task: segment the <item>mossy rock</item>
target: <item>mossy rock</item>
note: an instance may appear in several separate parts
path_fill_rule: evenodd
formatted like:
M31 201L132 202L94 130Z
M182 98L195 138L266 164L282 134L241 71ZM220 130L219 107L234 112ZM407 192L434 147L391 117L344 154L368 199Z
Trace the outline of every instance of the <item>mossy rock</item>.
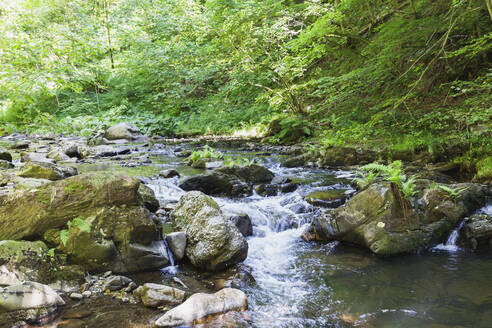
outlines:
M0 243L0 265L9 262L14 262L20 265L25 264L31 262L38 262L46 257L47 255L48 248L44 242L40 241L24 241L6 240L2 240Z
M477 172L474 177L473 180L477 182L489 184L492 184L492 156L487 156L476 163Z
M22 167L18 173L18 176L26 178L31 178L53 180L51 181L60 180L72 176L77 175L77 169L70 167L63 167L48 163L41 163L29 162Z
M305 200L309 203L316 206L329 207L334 208L339 206L343 204L347 198L346 190L338 189L331 189L333 190L317 191L313 192L305 196Z

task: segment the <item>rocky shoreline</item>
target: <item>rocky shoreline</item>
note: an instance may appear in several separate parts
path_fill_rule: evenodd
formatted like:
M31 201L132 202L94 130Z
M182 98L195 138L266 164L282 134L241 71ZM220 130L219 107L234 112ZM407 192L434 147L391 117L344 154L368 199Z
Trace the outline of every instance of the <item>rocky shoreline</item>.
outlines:
M280 178L264 167L254 164L225 166L220 159L201 174L183 179L178 187L187 192L176 202L161 203L143 180L117 172L78 173L78 165L110 161L123 166L144 166L151 162L148 152L159 152L163 144L142 136L135 126L122 123L91 139L53 135L37 136L13 135L0 139L0 203L0 320L6 327L39 324L57 318L66 306L75 302L95 301L100 297L109 296L128 306L136 305L155 309L145 315L159 328L204 322L225 312L246 310L248 301L240 286L255 283L248 270L240 265L248 255L247 237L254 232L248 215L229 215L210 196L236 198L254 194L268 196L295 190L298 186L295 180ZM305 240L326 243L336 241L363 246L378 255L386 256L423 250L438 244L464 219L462 233L468 246L475 249L489 247L492 241L492 218L474 212L492 199L492 187L487 179L477 182L457 183L456 167L446 168L444 163L433 163L424 153L418 158L413 157L406 170L417 174L416 192L409 198L404 198L394 183L377 180L362 188L340 192L314 192L306 196L307 203L328 209L314 218L301 237ZM283 166L341 167L348 170L381 158L381 153L350 148L333 148L325 151L304 153L301 147L279 147L255 144L251 141L216 141L241 150L283 154ZM158 270L175 262L182 263L198 275L208 271L209 278L197 285L213 283L216 293L200 293L202 287L194 288L177 278L167 285L150 282L137 283L131 277L134 273ZM76 315L64 318L58 327L73 327L84 322ZM186 161L192 150L176 148L173 155ZM162 178L179 179L179 172L166 170L159 173ZM460 190L455 196L450 190Z

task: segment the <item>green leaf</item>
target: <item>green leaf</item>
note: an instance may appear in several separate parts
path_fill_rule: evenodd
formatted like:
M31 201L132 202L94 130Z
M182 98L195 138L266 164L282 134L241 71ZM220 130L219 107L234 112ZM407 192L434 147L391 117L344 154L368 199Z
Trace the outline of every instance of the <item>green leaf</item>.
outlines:
M62 229L60 232L60 239L64 247L65 245L66 247L66 244L69 238L69 231L65 229Z

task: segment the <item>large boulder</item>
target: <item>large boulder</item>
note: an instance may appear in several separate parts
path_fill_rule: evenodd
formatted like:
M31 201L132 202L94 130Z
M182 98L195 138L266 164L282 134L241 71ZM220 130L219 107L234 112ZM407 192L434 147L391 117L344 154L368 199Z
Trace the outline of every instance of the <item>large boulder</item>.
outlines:
M185 292L179 289L171 287L164 285L152 283L146 283L134 290L133 294L136 298L140 299L145 306L152 307L156 307L168 305L173 305L180 304L184 301L186 294Z
M113 126L106 130L104 137L109 140L123 139L134 140L142 136L139 128L134 124L124 122Z
M193 191L187 193L181 197L172 214L174 227L178 230L184 231L187 236L186 256L194 266L207 270L212 271L220 270L244 260L247 256L248 246L247 242L231 220L228 219L222 212L218 204L209 197L202 193L197 191Z
M137 179L119 174L115 175L105 173L99 174L93 173L71 177L63 180L47 183L35 189L0 196L0 239L29 239L41 237L50 245L57 248L57 252L67 253L69 262L82 265L92 271L112 270L118 272L138 271L159 268L168 263L168 259L152 247L152 241L158 238L158 232L153 220L153 216L145 207L138 190L141 183Z
M77 175L77 169L72 167L68 167L47 163L28 162L18 171L18 176L26 178L31 178L53 180L60 180L72 176Z
M434 243L442 241L464 216L478 207L491 192L490 188L474 184L463 184L449 186L462 191L456 198L441 188L431 188L429 181L420 181L423 187L416 198L410 201L405 199L395 185L385 182L372 184L349 200L345 205L333 210L329 210L313 220L312 225L303 233L303 238L309 240L315 239L325 242L336 240L344 241L365 246L378 255L388 255L413 251L427 247Z
M14 285L4 288L0 288L0 321L7 326L20 322L36 323L43 318L52 313L59 307L66 304L59 295L48 286L33 282L25 282L18 285Z
M253 164L245 167L238 166L230 167L223 167L215 170L209 174L195 176L187 179L182 183L180 184L180 188L187 191L196 190L200 191L208 195L219 196L227 196L236 197L244 195L248 195L252 193L252 185L260 183L268 183L273 179L274 175L271 171L261 166Z
M167 312L155 322L156 327L171 327L189 325L199 324L212 316L219 315L231 311L243 311L247 309L247 298L244 292L237 289L229 288L225 288L213 294L198 293L193 295L180 305Z

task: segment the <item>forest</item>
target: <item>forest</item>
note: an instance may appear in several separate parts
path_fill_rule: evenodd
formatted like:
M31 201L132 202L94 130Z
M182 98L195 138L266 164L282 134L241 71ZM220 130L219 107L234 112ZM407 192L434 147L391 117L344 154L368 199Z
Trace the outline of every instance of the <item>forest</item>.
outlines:
M492 321L492 91L492 0L0 0L0 327L81 328L205 327L223 328L358 327L433 328L489 328Z
M323 144L362 143L385 141L397 146L421 147L451 141L480 148L490 129L491 109L491 85L492 11L490 0L427 0L393 1L383 0L241 1L223 0L201 1L156 0L32 1L12 1L2 0L0 30L3 37L0 44L0 112L4 131L36 128L87 135L116 121L132 121L149 134L172 136L181 134L230 134L235 131L253 129L263 132L274 119L283 123L271 140L280 143L314 137Z

